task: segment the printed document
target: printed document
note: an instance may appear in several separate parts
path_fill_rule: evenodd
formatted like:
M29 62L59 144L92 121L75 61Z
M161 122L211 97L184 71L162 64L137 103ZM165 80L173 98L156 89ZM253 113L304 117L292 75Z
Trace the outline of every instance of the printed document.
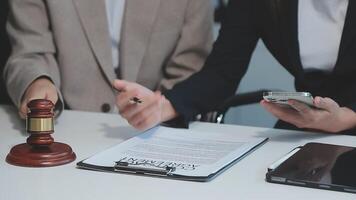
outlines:
M171 167L175 169L171 175L187 176L192 177L206 177L217 172L243 156L255 147L264 142L268 138L254 137L241 137L238 133L234 134L229 134L197 131L186 129L178 129L159 126L151 129L138 136L130 139L81 162L91 166L114 167L117 162L124 162L130 165L160 168Z

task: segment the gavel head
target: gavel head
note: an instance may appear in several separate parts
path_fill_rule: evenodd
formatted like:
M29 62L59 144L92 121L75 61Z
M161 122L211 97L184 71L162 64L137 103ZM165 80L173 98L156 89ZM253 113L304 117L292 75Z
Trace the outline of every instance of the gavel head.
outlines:
M53 111L54 105L50 100L42 99L37 99L30 101L27 105L27 106L32 114L30 115L34 115L49 116L53 116Z
M53 143L53 138L49 135L54 132L54 121L53 116L54 116L53 112L54 104L49 100L41 99L37 99L31 101L27 104L29 111L27 115L26 126L27 132L31 134L27 141L31 145L48 145Z

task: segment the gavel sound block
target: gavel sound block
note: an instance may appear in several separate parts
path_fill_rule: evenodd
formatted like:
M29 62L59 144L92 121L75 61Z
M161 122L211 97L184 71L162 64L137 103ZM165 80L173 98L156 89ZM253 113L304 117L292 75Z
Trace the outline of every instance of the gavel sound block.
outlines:
M39 100L34 100L28 103L29 112L28 113L26 123L27 132L31 135L27 139L27 143L20 144L13 147L7 156L6 160L9 164L27 167L46 167L62 165L69 163L75 160L76 156L71 147L66 144L55 142L51 134L54 132L53 111L54 106L52 102L48 100L38 99Z

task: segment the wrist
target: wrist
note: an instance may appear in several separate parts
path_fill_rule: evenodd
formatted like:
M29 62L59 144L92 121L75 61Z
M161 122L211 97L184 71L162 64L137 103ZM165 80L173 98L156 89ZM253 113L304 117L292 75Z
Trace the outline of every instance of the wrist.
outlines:
M172 105L170 101L166 99L164 95L162 95L162 105L161 122L163 122L168 121L177 117L178 117L178 114Z

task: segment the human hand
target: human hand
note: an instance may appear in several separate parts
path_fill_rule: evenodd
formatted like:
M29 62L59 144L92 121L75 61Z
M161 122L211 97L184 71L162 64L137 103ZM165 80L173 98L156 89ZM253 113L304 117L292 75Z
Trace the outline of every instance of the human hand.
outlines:
M113 83L113 87L119 92L116 98L116 104L122 117L126 119L130 125L140 130L145 130L150 128L164 121L169 120L173 118L177 115L175 111L169 101L158 91L154 92L136 83L129 82L122 80L115 80ZM142 103L133 103L131 100L136 97L136 98L141 99Z
M28 112L27 103L35 99L46 99L51 101L54 105L58 102L58 97L57 90L53 83L47 78L39 78L32 82L28 88L27 89L22 99L21 104L19 110L19 114L21 118L25 119L27 115Z
M262 100L260 103L265 109L281 120L285 121L289 123L293 124L299 128L313 129L328 132L335 133L356 127L356 116L355 112L348 108L344 107L340 107L336 102L329 98L315 97L314 102L315 109L295 100L289 100L288 103L292 108L284 107Z

